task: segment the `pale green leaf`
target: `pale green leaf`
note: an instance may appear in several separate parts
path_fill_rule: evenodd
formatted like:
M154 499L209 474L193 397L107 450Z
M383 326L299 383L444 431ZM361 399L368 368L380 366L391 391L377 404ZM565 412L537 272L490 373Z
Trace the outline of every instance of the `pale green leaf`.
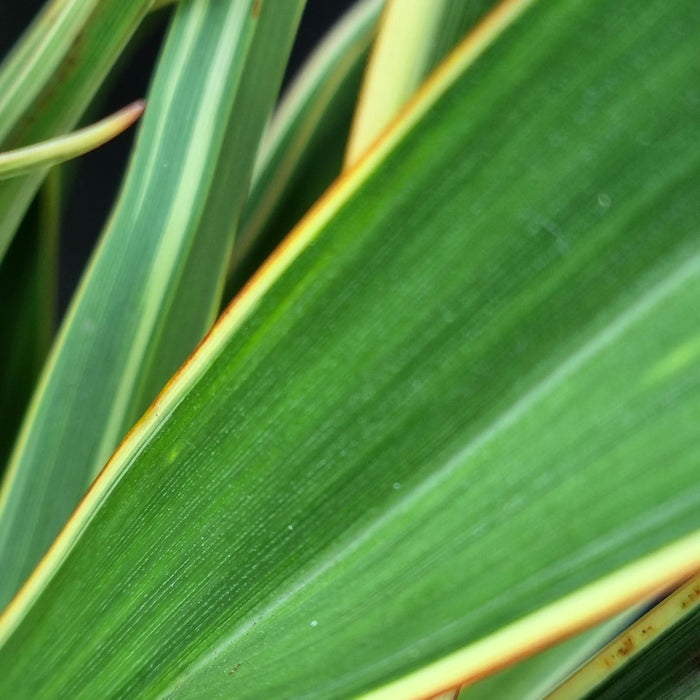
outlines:
M354 164L383 132L433 70L464 36L471 29L480 21L491 7L497 3L493 0L388 0L379 25L379 32L369 59L351 129L345 156L346 167Z
M143 101L137 101L96 123L66 135L60 136L29 146L0 153L0 180L26 174L38 168L47 167L78 157L102 145L121 133L134 123L143 112L144 106Z
M51 0L0 67L0 150L14 149L56 137L73 129L128 41L151 6L154 0ZM42 168L22 177L0 182L0 261L28 207L46 174Z

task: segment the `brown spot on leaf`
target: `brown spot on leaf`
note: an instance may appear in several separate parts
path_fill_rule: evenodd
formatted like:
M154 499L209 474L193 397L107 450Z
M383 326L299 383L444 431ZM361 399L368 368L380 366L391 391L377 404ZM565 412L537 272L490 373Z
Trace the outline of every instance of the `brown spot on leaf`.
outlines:
M620 656L625 656L629 654L634 648L634 643L631 637L627 636L620 644L617 650L617 654Z
M252 14L253 18L258 18L262 3L262 0L255 0L255 1L252 8Z

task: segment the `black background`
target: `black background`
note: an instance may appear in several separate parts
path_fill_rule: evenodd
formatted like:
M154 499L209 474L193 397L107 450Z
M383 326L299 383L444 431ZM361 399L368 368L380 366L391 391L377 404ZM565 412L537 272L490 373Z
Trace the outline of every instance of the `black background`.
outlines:
M63 204L59 274L59 310L63 313L113 202L134 134L132 129L110 143L80 159L71 177ZM150 77L170 14L169 9L149 18L146 37L119 71L117 77L99 108L99 116L104 116L145 95ZM307 0L285 79L285 86L305 58L328 29L351 4L354 0ZM4 56L43 4L43 0L0 0L0 56Z

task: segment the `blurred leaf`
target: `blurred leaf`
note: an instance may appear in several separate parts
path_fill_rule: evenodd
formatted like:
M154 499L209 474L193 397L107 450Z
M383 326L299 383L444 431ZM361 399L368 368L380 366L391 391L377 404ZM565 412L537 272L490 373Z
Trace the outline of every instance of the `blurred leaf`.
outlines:
M462 690L459 695L460 700L489 700L494 699L540 700L574 670L594 654L618 632L639 615L634 613L640 608L635 608L633 612L628 611L604 623L553 646L538 654Z
M700 567L697 416L700 409L700 365L696 362L700 321L700 240L697 227L698 181L695 2L569 0L560 2L511 2L489 27L465 42L381 142L324 197L242 294L115 454L47 556L0 621L0 693L14 697L68 696L275 697L422 696L478 679L627 608Z
M337 24L314 52L284 97L263 139L256 163L250 195L243 211L231 261L225 300L230 300L281 240L301 218L340 173L350 124L367 55L383 0L364 0L353 7Z
M700 690L700 667L697 662L700 651L700 576L696 576L629 627L548 696L549 700L567 700L573 698L602 699L628 698L643 699L695 697Z
M465 35L486 13L495 4L496 0L388 0L379 25L379 32L371 53L353 120L345 157L345 167L353 165L382 133L417 90L423 81Z
M302 2L268 3L255 15L256 1L214 2L195 0L179 5L150 93L149 104L123 191L61 329L60 336L33 400L7 472L0 501L0 602L6 605L61 529L95 475L127 431L208 329L218 308L234 227L246 192L262 127L274 102L301 10Z
M143 112L144 106L143 101L138 101L95 123L71 133L29 146L0 153L0 180L29 173L37 168L51 166L79 156L104 144L131 126Z
M50 346L56 321L57 272L58 242L60 223L60 183L58 170L54 168L50 173L28 213L0 268L0 296L3 300L0 323L3 330L3 340L0 344L0 474L2 474L25 409Z
M50 139L73 129L126 44L151 6L154 0L54 0L47 5L0 67L0 149L7 150ZM41 168L24 177L0 182L0 261L11 240L29 205L46 175L46 170Z

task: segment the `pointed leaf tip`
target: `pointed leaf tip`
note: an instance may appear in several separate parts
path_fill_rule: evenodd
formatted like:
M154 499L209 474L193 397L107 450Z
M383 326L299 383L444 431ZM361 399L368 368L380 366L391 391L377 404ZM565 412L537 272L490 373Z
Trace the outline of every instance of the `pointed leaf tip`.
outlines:
M37 168L51 166L77 157L106 143L130 127L141 115L145 108L145 100L137 100L109 116L93 124L70 133L28 146L0 153L0 180L25 174Z

